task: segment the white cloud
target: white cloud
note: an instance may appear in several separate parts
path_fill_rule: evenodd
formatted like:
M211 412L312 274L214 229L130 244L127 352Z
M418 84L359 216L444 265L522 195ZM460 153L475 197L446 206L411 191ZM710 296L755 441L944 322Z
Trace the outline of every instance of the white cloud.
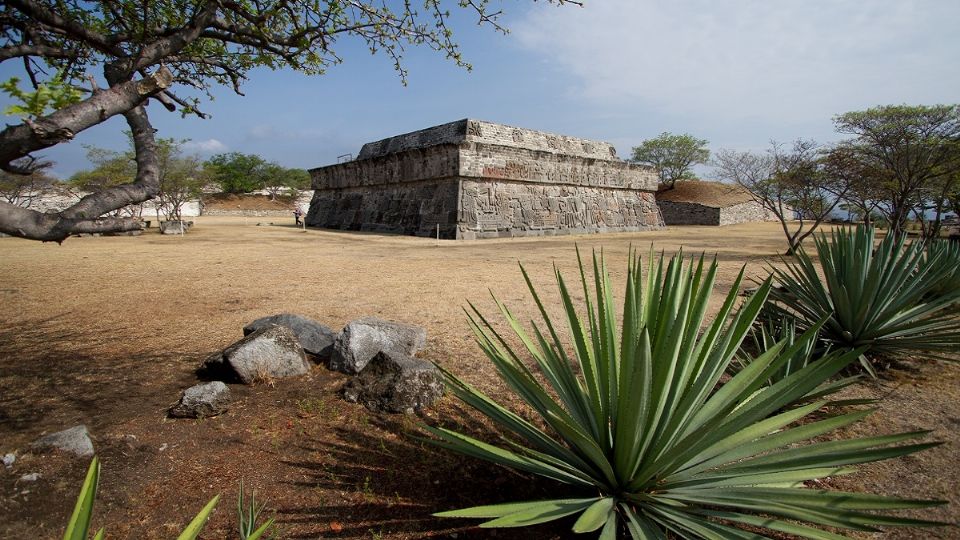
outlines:
M211 154L223 152L227 150L229 146L214 138L201 141L189 141L184 144L184 148L188 151L198 152L204 154Z
M954 66L960 49L960 33L954 28L960 17L960 2L949 0L810 0L803 2L756 0L662 2L649 0L593 0L583 8L535 10L512 27L521 44L574 79L567 91L588 103L630 110L644 109L710 123L805 123L812 117L825 122L834 114L885 103L938 103L959 101L960 73Z

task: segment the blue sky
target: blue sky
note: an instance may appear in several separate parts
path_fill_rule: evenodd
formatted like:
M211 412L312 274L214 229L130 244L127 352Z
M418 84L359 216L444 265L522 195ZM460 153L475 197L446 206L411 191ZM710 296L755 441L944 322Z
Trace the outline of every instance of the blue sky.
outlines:
M148 108L159 136L191 139L190 150L203 156L225 151L256 153L287 166L309 168L334 163L338 155L357 152L364 142L467 117L611 142L627 158L631 147L664 131L685 132L710 140L710 148L764 149L771 139L786 141L800 137L826 142L837 140L830 118L837 113L893 103L927 104L960 102L960 31L960 3L955 0L808 0L803 2L739 0L711 1L586 0L585 8L505 0L503 21L512 31L507 37L466 20L456 22L455 35L474 70L469 73L429 50L411 49L408 53L409 84L404 88L386 56L372 56L357 44L343 44L344 63L315 78L288 71L256 71L244 87L245 96L236 96L228 87L215 89L216 100L203 105L212 120L184 119L155 105ZM124 122L117 117L78 136L76 142L40 153L56 162L53 172L62 177L89 166L81 143L122 149ZM0 81L19 74L14 61L0 65Z

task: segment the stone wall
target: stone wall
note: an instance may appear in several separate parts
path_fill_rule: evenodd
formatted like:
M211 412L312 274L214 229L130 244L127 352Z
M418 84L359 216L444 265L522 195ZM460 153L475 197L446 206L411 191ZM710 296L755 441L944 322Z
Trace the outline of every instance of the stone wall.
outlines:
M720 213L719 225L728 225L751 222L763 222L778 221L776 215L755 201L750 201L723 208Z
M704 225L721 226L753 222L777 221L776 216L754 201L749 201L730 206L719 208L688 202L678 202L659 200L658 202L665 225Z
M569 185L550 185L504 181L485 181L465 180L461 182L458 237L465 239L612 232L641 231L662 227L653 194L629 190L617 190Z
M442 178L450 178L458 176L459 166L459 147L455 145L438 145L427 148L407 150L399 154L391 154L363 159L311 170L313 189L317 191L364 187L370 188Z
M657 185L657 176L651 168L632 164L618 160L600 159L530 149L469 143L460 146L460 157L459 176L477 179L510 180L548 184L654 191Z
M328 190L316 190L305 221L309 226L335 229L403 234L421 236L436 236L438 224L440 238L453 239L457 237L457 181L453 178L436 181L424 181L382 186L372 189L366 186Z
M664 222L667 226L676 225L720 225L720 209L699 204L684 202L676 202L659 200L658 203Z
M90 192L72 190L63 188L26 193L21 200L14 200L13 203L40 212L59 212L71 206ZM140 205L130 205L120 213L124 216L140 216L146 220L157 220L157 199L146 201ZM181 216L186 217L195 217L201 215L202 207L200 200L193 200L185 203L181 209ZM161 210L161 216L166 217Z

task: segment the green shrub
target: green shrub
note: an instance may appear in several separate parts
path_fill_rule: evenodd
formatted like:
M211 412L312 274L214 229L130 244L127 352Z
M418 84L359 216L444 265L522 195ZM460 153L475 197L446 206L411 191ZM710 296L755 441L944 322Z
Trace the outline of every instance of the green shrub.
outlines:
M900 456L931 447L937 443L899 444L925 435L921 432L802 444L864 418L870 411L857 411L795 424L827 403L820 401L782 412L776 412L823 384L861 354L861 348L816 361L769 386L768 379L810 341L809 333L788 347L782 342L772 347L724 383L719 383L771 289L769 280L738 310L734 310L742 271L712 323L703 325L717 270L716 261L705 266L703 258L685 265L679 254L668 262L652 258L645 278L641 276L639 257L631 255L623 304L622 326L616 319L612 287L602 259L594 256L592 281L580 262L580 277L586 304L585 317L578 314L570 291L559 271L555 272L572 343L568 349L530 278L523 273L544 322L528 333L503 303L496 302L526 353L538 367L544 382L521 360L520 353L473 305L469 318L479 344L509 388L519 395L545 426L508 409L450 373L446 373L451 392L511 434L498 446L452 430L425 426L438 446L567 484L570 493L558 499L507 503L439 513L439 517L488 518L480 527L519 527L575 515L574 532L599 531L603 540L629 533L634 539L697 538L764 538L744 529L774 531L810 538L844 538L814 526L873 531L883 525L930 525L934 523L877 513L892 509L924 507L941 503L806 488L805 481L853 472L852 465Z
M946 256L944 252L934 252L926 256L920 243L906 244L904 236L887 236L875 247L873 228L860 226L854 229L842 228L815 236L816 251L823 271L822 280L812 258L802 249L798 250L795 262L786 261L786 268L773 268L774 277L783 285L771 291L771 311L795 317L800 328L809 328L822 318L828 317L820 332L820 338L832 347L847 350L863 348L872 356L889 357L906 354L954 351L960 349L960 322L949 307L960 299L960 289L945 291L936 297L930 294L956 270L940 262ZM865 357L860 362L872 374L872 367Z

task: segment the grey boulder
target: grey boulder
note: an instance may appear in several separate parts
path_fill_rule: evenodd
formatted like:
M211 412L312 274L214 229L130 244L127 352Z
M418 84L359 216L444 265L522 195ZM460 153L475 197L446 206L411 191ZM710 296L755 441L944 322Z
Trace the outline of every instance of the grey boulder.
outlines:
M80 457L88 457L94 455L94 448L87 429L85 425L79 425L69 429L46 435L35 441L31 446L38 449L55 449L75 454Z
M169 412L170 417L185 418L202 418L216 416L226 411L231 401L230 389L222 382L214 381L208 383L198 384L185 390L180 400Z
M161 234L167 235L174 234L185 234L193 225L193 221L168 220L170 221L161 221L159 225Z
M228 347L223 352L208 359L205 363L205 368L212 373L224 373L232 375L244 383L251 384L255 382L302 375L309 372L310 366L306 359L303 349L293 332L284 326L270 325L252 333Z
M293 331L305 352L320 357L329 357L331 353L336 334L328 327L308 318L299 315L287 313L283 313L257 319L244 327L243 332L245 336L271 324L286 327Z
M379 352L374 357L358 375L346 383L342 390L344 398L348 401L362 404L372 412L411 413L429 406L444 394L444 385L441 373L432 363L395 352Z
M350 322L341 332L334 343L329 365L330 369L353 375L360 373L371 360L380 352L394 353L406 356L413 356L426 345L426 331L419 327L402 323L386 321L378 318L368 317Z

